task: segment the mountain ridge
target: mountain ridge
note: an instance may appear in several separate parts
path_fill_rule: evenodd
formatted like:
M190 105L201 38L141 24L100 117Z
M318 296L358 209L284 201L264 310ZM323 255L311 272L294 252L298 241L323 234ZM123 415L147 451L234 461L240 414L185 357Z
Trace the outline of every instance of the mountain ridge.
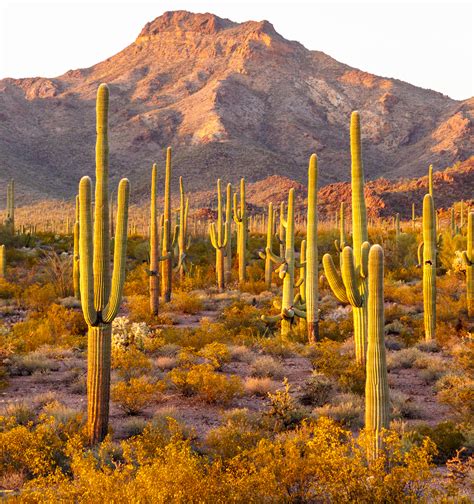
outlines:
M179 175L183 175L188 191L201 191L212 187L218 177L235 183L241 175L254 182L276 174L304 183L309 155L314 151L320 156L320 185L348 180L350 163L348 130L350 111L360 109L362 119L362 136L366 178L421 176L431 162L438 170L468 158L472 151L472 123L474 99L456 101L435 91L425 90L396 79L380 77L339 62L319 51L310 51L298 42L285 40L268 21L237 23L214 15L176 11L165 13L144 26L134 41L120 52L86 69L71 70L55 78L0 79L0 162L3 168L0 180L15 177L20 195L30 199L74 196L80 176L93 173L95 134L94 106L96 89L100 82L108 82L111 90L109 121L111 178L114 183L124 175L131 179L134 199L146 196L151 163L157 162L163 175L163 150L168 144L174 147L174 190Z

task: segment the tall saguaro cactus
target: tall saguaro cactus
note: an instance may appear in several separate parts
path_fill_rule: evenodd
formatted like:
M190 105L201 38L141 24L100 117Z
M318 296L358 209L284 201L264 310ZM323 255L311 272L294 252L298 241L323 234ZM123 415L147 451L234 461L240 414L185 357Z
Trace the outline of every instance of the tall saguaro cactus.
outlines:
M180 188L180 198L179 221L179 227L177 245L178 243L178 263L176 268L179 273L181 281L184 279L187 269L187 254L190 244L190 238L187 233L187 225L189 209L189 198L185 194L182 176L179 180Z
M318 283L318 201L317 197L318 187L318 160L316 154L312 154L310 158L308 170L308 196L307 219L306 246L306 263L305 272L306 276L305 283L306 321L308 340L312 345L319 337L319 324L318 301L319 294ZM344 240L343 233L340 240ZM341 219L344 217L341 212Z
M82 308L85 320L88 325L88 376L87 380L88 402L88 431L90 443L100 442L107 434L109 410L111 347L111 324L119 309L125 277L128 214L129 184L127 178L120 181L118 192L118 207L116 236L114 246L114 262L112 278L110 272L110 240L108 196L108 112L109 92L107 84L100 84L97 95L97 108L96 179L94 217L94 226L92 226L92 204L91 200L92 184L90 177L82 177L79 186L80 214L80 285Z
M240 207L237 202L237 193L234 193L233 206L233 217L237 227L237 250L238 260L239 282L240 283L246 282L246 257L247 245L248 223L245 194L245 180L243 177L240 182Z
M232 194L232 185L228 182L226 189L226 218L225 223L227 230L227 245L225 250L224 267L224 276L225 284L230 284L232 277L232 203L233 199Z
M466 296L468 315L470 317L474 317L474 240L474 212L470 211L468 215L467 228L467 248L462 255L466 268L466 285L467 289Z
M266 244L265 252L259 252L259 257L265 261L265 284L268 290L271 288L272 278L272 261L270 253L266 252L268 251L272 252L273 244L273 226L274 228L273 219L274 215L273 208L273 204L270 202L268 206L267 229Z
M164 223L163 228L162 251L162 292L163 298L165 302L171 301L173 264L173 249L174 245L171 230L172 225L171 206L171 195L170 191L171 175L171 147L168 147L166 153L165 189L164 196Z
M423 201L423 240L421 248L422 255L423 277L424 320L425 334L425 338L428 342L435 337L436 323L436 275L437 247L435 211L433 197L429 194L425 194Z
M223 215L221 185L221 180L217 179L217 195L218 203L217 226L214 222L210 224L209 233L211 242L216 251L216 278L218 289L223 292L225 285L225 254L229 233L228 225L224 222Z
M363 365L365 361L367 338L367 289L368 251L370 247L368 239L366 207L364 193L364 176L361 152L360 129L360 119L359 114L356 110L351 116L350 136L351 140L352 210L353 249L347 246L343 249L340 259L341 265L341 276L337 273L331 256L327 253L323 257L323 265L326 277L336 297L342 302L351 304L353 308L353 318L356 360L359 365Z
M152 315L156 317L158 315L159 307L159 274L160 252L160 233L158 228L157 205L157 167L154 163L152 167L151 182L150 217L150 225L149 248L150 260L149 283L150 311Z
M73 282L74 296L76 299L80 299L80 275L79 252L79 231L80 227L79 222L80 218L79 195L76 195L75 220L73 231Z
M384 337L384 254L381 245L373 245L370 249L368 263L369 275L368 288L369 292L368 299L368 339L366 373L365 400L365 426L369 439L369 458L373 459L377 457L382 446L381 434L383 429L389 429L389 392Z

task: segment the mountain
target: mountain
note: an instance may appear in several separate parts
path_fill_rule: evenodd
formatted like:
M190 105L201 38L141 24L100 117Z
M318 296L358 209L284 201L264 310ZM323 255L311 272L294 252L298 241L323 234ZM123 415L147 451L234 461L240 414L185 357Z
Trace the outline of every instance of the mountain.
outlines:
M87 69L71 70L56 78L2 79L0 86L0 182L14 176L22 200L72 197L82 174L94 174L95 118L95 93L100 82L107 82L111 88L110 123L110 169L114 184L122 175L130 178L135 202L148 192L151 163L163 166L164 146L174 147L174 185L181 174L189 192L214 188L216 177L235 183L243 175L252 183L274 175L305 182L309 153L318 152L321 185L348 180L350 163L348 126L351 110L361 110L364 160L367 179L422 176L431 162L437 170L469 157L472 152L474 100L457 101L434 91L422 89L396 79L382 78L342 64L322 52L308 50L297 42L285 40L268 21L237 23L211 15L178 11L166 13L146 25L133 43L117 54Z

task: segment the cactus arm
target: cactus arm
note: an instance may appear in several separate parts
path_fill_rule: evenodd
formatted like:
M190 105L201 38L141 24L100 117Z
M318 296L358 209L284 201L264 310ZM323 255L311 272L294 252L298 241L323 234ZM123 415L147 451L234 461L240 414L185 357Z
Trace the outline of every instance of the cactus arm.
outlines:
M420 268L423 263L423 253L424 243L422 240L418 246L417 252L418 264L418 265Z
M292 308L291 308L294 314L295 315L300 318L305 319L306 319L307 315L306 311L298 308L296 306L292 306Z
M266 258L267 258L265 253L262 251L258 251L258 255L262 260L266 260Z
M103 319L105 323L111 323L116 316L120 306L125 278L126 255L128 223L129 190L129 181L126 179L122 179L119 184L118 193L116 228L116 234L114 242L114 264L112 278L110 298Z
M369 257L370 245L367 241L362 244L361 249L361 262L360 273L361 277L365 279L366 278L368 277L368 259Z
M81 301L84 318L86 322L89 326L95 326L98 320L97 313L94 307L94 296L93 265L92 261L93 253L92 228L91 197L91 187L92 185L90 177L83 177L80 182L79 187L80 209L79 244L80 276L80 287Z
M341 273L343 284L344 284L347 296L351 305L357 307L362 307L363 301L358 289L358 281L356 277L352 247L346 246L343 251L342 256L342 269Z
M269 255L271 260L276 264L280 265L284 263L285 261L285 259L279 256L272 252L270 248L266 248L266 254Z
M345 288L341 278L336 269L332 258L330 254L325 254L322 260L324 271L330 287L337 299L341 302L346 304L349 303Z
M304 277L299 277L297 281L295 283L295 287L298 288L304 283L305 279ZM299 294L298 294L299 296L301 295Z
M238 206L238 199L237 201L238 196L237 193L234 193L233 196L233 218L235 223L237 224L242 221L242 218L241 218Z
M288 271L288 265L285 261L284 264L283 262L279 268L278 267L279 275L280 279L284 279Z
M212 246L216 249L220 248L219 247L217 242L216 231L216 227L214 222L212 222L209 226L209 234Z
M268 324L272 324L276 323L281 320L282 317L281 314L277 314L279 315L270 316L266 315L261 315L261 320Z

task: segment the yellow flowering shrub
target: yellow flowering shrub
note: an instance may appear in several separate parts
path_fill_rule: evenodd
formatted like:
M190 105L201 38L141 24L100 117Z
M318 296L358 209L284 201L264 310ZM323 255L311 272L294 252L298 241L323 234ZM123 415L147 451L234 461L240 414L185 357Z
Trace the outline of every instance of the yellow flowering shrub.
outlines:
M115 384L111 387L111 399L118 404L123 411L130 415L137 415L148 405L155 400L161 399L161 394L164 390L164 386L163 382L152 383L145 377L139 377L137 378L131 378L129 382L122 381Z

